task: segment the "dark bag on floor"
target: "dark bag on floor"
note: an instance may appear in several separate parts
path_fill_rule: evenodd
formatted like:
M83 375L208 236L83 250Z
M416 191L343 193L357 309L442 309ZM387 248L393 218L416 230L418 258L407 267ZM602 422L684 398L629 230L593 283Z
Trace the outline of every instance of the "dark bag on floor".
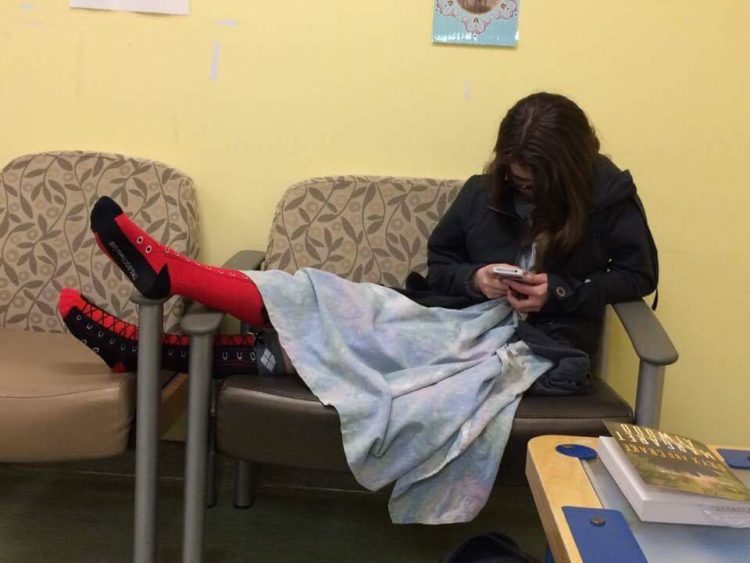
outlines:
M492 532L469 538L441 560L441 563L541 563L538 559L522 551L514 540L502 534Z

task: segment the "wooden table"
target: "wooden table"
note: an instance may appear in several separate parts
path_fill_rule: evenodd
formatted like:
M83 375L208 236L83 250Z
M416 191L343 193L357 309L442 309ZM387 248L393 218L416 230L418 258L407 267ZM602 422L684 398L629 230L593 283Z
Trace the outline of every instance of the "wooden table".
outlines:
M526 467L526 474L555 563L583 562L562 510L562 506L573 506L589 508L603 508L583 468L579 459L558 453L555 448L562 444L578 444L596 449L598 438L575 436L545 435L529 440Z
M562 510L562 506L570 506L599 509L603 507L580 460L557 452L556 447L563 444L574 444L597 448L599 438L591 437L549 435L533 438L528 445L526 474L545 532L555 563L582 562L581 556ZM690 540L697 537L698 547L706 549L705 556L710 556L712 561L721 560L744 561L748 561L744 555L750 551L750 529L699 527L687 527L695 529L689 532ZM750 473L738 477L750 486ZM675 531L679 526L671 529L659 531L659 535ZM721 457L717 450L720 446L709 445L716 455ZM731 553L726 551L727 546L736 546ZM683 541L679 545L689 546Z

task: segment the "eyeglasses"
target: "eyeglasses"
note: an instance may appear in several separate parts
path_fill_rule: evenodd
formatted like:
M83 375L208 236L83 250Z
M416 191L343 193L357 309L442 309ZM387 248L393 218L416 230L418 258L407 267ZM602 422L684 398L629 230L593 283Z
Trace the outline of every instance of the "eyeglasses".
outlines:
M525 180L527 181L520 180L511 173L505 172L505 182L510 186L515 189L528 192L533 190L533 181Z

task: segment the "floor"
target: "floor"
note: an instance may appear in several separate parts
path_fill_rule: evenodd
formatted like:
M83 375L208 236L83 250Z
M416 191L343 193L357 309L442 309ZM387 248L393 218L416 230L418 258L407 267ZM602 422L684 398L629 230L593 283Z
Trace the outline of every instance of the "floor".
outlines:
M227 460L222 465L218 503L207 512L204 562L226 563L256 561L265 563L284 562L435 562L468 537L488 531L500 531L514 538L526 551L542 560L545 548L544 534L527 487L497 487L487 505L472 523L441 526L391 525L387 510L387 493L356 492L348 478L269 468L262 474L260 496L252 508L239 511L232 506L233 465ZM108 460L47 465L0 465L0 559L3 563L28 562L123 562L132 560L133 457L131 452L124 456ZM180 561L182 472L183 444L163 441L160 453L159 560L167 563Z

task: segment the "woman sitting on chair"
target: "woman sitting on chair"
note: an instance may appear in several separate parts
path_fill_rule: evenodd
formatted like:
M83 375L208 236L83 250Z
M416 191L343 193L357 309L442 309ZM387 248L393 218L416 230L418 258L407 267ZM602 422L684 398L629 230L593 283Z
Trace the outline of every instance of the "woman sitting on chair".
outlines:
M483 175L470 177L431 235L428 246L428 276L416 289L405 293L420 303L458 309L501 298L532 326L554 340L590 354L595 350L606 304L639 298L655 290L658 274L656 252L632 178L599 153L599 142L584 112L572 101L560 95L537 93L520 100L507 113L501 123L494 154ZM92 209L91 224L98 246L115 262L144 296L158 298L179 294L231 315L263 330L242 336L217 336L213 372L219 375L234 373L291 373L295 369L274 331L267 329L277 315L264 294L268 272L242 272L207 266L193 261L160 244L130 220L113 200L103 196ZM60 296L60 312L72 333L100 355L116 372L136 369L137 329L97 308L74 290L65 289ZM163 359L166 368L186 371L188 337L165 335ZM519 279L500 272L511 266L524 271ZM267 291L283 298L283 280ZM351 286L371 286L340 281Z
M639 298L656 289L657 255L632 178L601 155L595 133L579 106L562 96L539 92L516 103L502 120L493 159L484 175L470 177L428 239L428 279L410 274L405 293L370 283L355 283L316 269L304 268L293 275L277 270L240 272L199 264L162 245L133 223L113 200L103 196L92 209L91 224L98 246L116 263L143 295L156 299L181 294L263 330L246 336L219 336L215 344L214 373L297 373L322 403L334 406L339 416L345 454L353 474L362 485L374 491L395 480L390 506L393 522L447 523L471 520L482 507L492 488L520 397L529 390L551 394L579 393L586 384L588 356L596 347L605 305ZM69 329L118 371L136 368L137 330L92 305L72 289L61 294L60 311ZM187 337L167 335L164 341L164 368L187 371Z

